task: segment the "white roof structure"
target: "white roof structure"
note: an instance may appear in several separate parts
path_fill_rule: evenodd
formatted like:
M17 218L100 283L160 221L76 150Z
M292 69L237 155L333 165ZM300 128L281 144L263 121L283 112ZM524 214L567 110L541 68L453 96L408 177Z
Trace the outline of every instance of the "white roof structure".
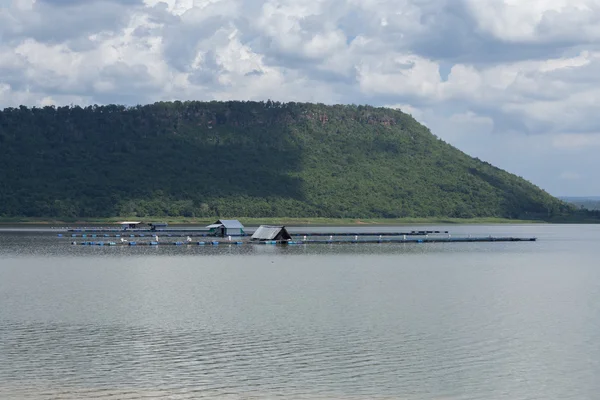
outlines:
M143 223L140 221L122 221L124 222L119 222L119 224L124 225L135 225Z
M219 223L219 222L227 228L229 229L234 228L232 229L238 228L242 229L245 227L237 220L220 220L216 222Z
M219 220L212 224L207 226L207 228L215 228L223 226L228 229L242 229L245 227L237 220Z

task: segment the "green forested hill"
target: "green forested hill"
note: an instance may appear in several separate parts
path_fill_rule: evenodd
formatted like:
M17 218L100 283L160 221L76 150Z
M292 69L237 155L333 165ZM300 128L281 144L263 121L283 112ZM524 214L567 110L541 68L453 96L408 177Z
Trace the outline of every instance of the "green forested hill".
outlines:
M525 180L465 154L437 138L410 116L396 110L363 106L327 106L320 104L286 103L262 102L163 102L145 106L127 107L117 105L82 107L9 108L0 112L0 216L56 217L163 216L345 217L354 218L383 217L474 217L545 218L570 213L573 209Z

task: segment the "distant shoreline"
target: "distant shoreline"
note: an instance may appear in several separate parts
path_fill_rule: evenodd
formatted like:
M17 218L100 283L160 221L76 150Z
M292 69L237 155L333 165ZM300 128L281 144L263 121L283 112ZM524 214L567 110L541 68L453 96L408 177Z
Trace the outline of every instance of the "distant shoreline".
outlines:
M50 225L57 226L111 225L124 220L136 220L146 222L165 222L171 225L207 225L219 219L237 219L245 225L249 226L262 224L295 226L310 225L318 226L323 225L367 226L372 225L420 225L489 224L543 224L548 222L539 220L523 220L500 218L445 218L441 217L435 218L324 218L289 218L267 217L263 218L249 217L215 217L211 218L141 217L112 218L92 218L84 220L65 220L49 218L0 218L0 225Z

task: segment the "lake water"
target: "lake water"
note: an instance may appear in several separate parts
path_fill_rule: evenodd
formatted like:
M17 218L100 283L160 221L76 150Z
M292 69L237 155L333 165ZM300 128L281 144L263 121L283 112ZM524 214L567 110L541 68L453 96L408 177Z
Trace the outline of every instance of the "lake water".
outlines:
M600 387L600 225L497 225L493 226L426 226L417 229L449 229L453 234L537 236L538 242L510 243L400 244L346 244L294 246L136 247L104 247L70 246L70 238L56 238L56 233L21 230L0 231L0 399L195 399L199 398L244 399L598 399ZM396 231L399 227L373 228L359 228Z

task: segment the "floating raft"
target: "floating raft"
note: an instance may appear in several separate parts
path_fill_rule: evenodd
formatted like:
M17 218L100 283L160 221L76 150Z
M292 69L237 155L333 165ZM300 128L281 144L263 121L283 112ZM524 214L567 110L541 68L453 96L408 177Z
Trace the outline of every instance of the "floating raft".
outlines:
M144 241L114 242L94 241L72 242L73 245L99 246L163 246L167 245L174 246L207 246L230 245L297 245L320 244L364 244L387 243L458 243L481 242L529 242L536 241L538 238L500 237L448 237L426 238L389 239L361 240L328 240L274 241L194 241L190 242L176 241L172 242L166 241Z
M144 233L137 231L134 233L129 233L129 231L117 231L121 233L105 233L105 231L93 233L71 233L70 237L94 238L101 237L107 238L112 237L118 238L151 237L158 235L162 237L216 237L213 233L209 233L200 231L194 231L180 230L178 231L168 231L174 233L169 233L166 231L144 231ZM354 236L363 237L370 236L374 237L413 236L425 236L439 234L448 234L448 231L410 231L408 232L341 232L337 233L317 232L291 232L292 236L321 237L331 236L342 237L349 237ZM249 233L248 234L228 235L234 237L245 237L253 235ZM58 237L64 237L64 234L58 234Z
M194 228L181 228L163 229L159 229L153 230L149 228L129 228L125 230L121 228L114 228L92 227L90 228L68 228L64 229L68 232L81 233L94 233L98 234L107 233L146 233L150 234L157 233L184 233L188 232L193 233L204 233L209 234L210 230L206 228L202 227ZM238 236L245 236L248 234L238 234Z
M293 231L289 233L295 236L425 236L431 234L448 234L448 231L418 231L396 232L345 232L335 233L313 232L299 232Z
M203 234L198 233L196 234L187 232L176 234L166 234L163 232L134 233L127 233L122 231L118 234L98 233L80 233L82 234L74 233L70 234L71 238L81 237L82 238L112 238L110 237L119 238L145 238L143 237L151 238L158 234L161 237L184 237L188 236L193 237L214 237L214 235L205 233ZM57 237L67 237L62 234L58 234ZM233 237L236 235L230 235Z
M398 239L350 240L315 240L305 241L304 243L326 244L333 243L449 243L482 242L522 242L526 241L528 242L538 240L535 238L501 237L431 237L429 238L414 238Z
M202 229L189 228L185 229L169 229L163 230L137 229L129 229L125 230L119 229L111 230L113 229L103 229L99 230L95 229L77 230L79 229L68 230L68 232L83 233L127 233L144 233L149 234L160 233L164 234L167 233L171 233L175 234L180 233L199 233L212 234L208 229ZM248 234L238 234L240 236L244 236Z

